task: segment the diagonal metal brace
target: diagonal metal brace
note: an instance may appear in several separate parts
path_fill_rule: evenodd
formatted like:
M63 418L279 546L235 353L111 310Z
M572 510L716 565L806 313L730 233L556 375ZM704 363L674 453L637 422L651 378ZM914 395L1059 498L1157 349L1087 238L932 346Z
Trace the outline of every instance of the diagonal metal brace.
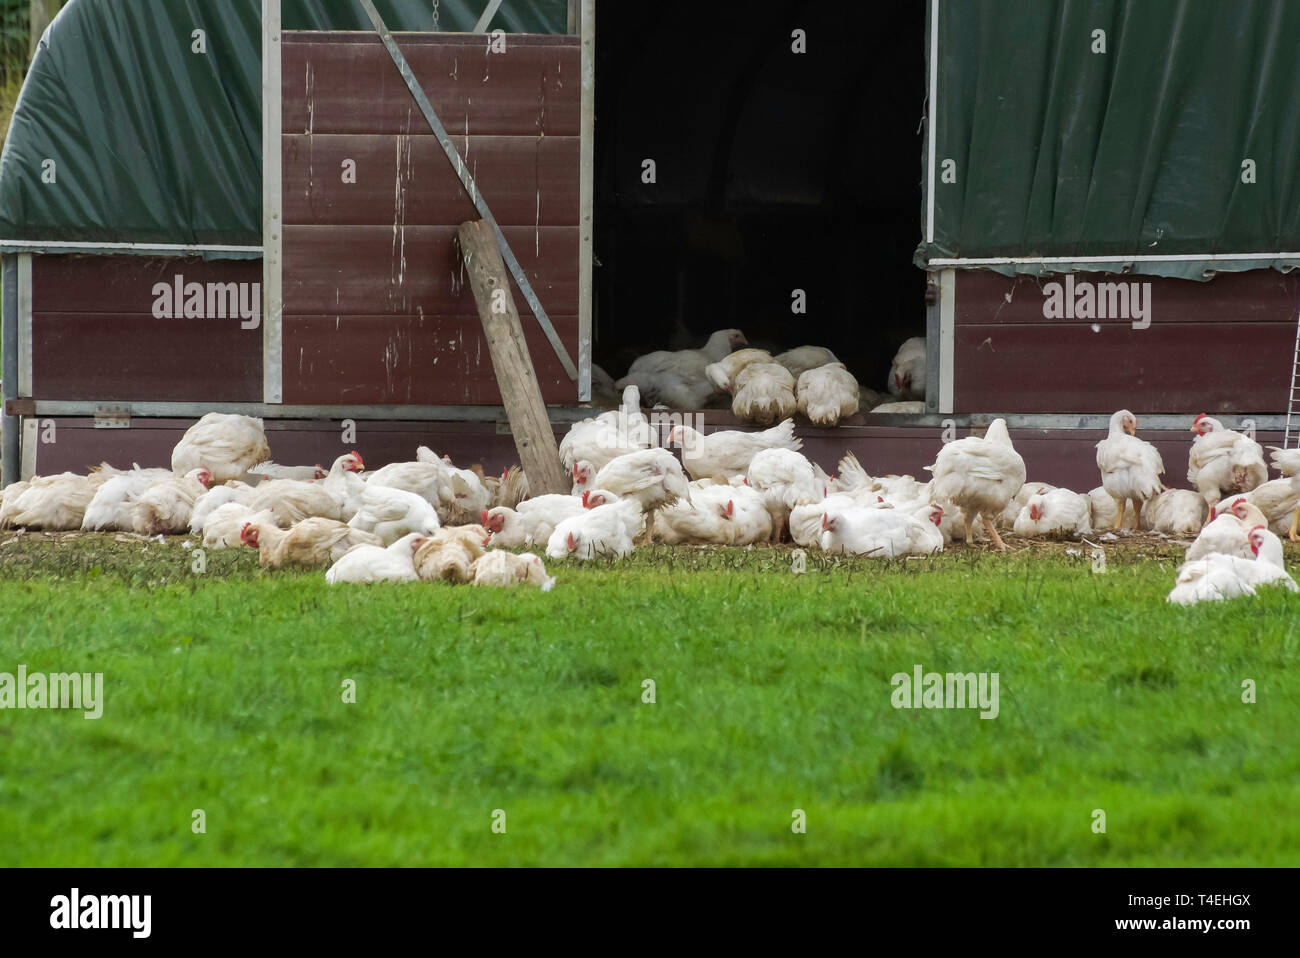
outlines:
M570 379L576 381L578 377L577 369L479 190L467 166L452 143L443 125L382 18L371 0L359 1L402 76L418 107L433 131L483 221L492 228L505 263Z

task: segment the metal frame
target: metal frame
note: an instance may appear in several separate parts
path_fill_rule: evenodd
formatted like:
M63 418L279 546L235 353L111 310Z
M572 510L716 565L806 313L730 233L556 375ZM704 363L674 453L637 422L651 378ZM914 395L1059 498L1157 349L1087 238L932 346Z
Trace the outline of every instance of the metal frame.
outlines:
M282 136L282 83L281 0L262 0L262 109L263 155L263 307L262 322L263 400L267 403L281 403L283 398L283 301Z
M943 414L952 414L955 396L954 381L955 334L955 269L946 269L939 273L939 290L938 311L939 315L938 364L938 413Z
M579 259L579 357L578 402L590 402L594 342L593 325L594 175L595 53L595 0L580 0L580 4L570 1L570 20L575 12L575 5L580 5L581 94L580 147L580 236Z
M18 398L18 264L16 255L6 254L3 258L2 276L3 288L3 314L0 335L3 340L3 355L0 379L3 383L2 402L0 409L0 431L3 435L0 451L0 486L6 486L17 480L21 469L21 419L8 413L8 401Z
M263 256L263 248L259 246L158 244L92 242L0 240L0 253L9 254L26 253L49 254L110 253L126 253L145 256L200 256L211 253L232 254L249 258L257 258Z
M17 377L17 396L21 398L31 397L33 393L33 318L32 253L17 254L17 358L18 362Z
M489 24L500 8L502 4L503 0L488 0L487 6L477 22L471 32L477 34L485 33Z
M197 418L217 407L223 412L263 418L333 420L349 419L379 421L428 420L474 422L505 421L503 406L392 405L388 406L349 405L275 404L244 402L158 401L132 401L34 400L29 407L34 417L89 417L106 408L122 411L133 418ZM552 421L573 422L592 415L591 410L573 406L547 406L547 412Z

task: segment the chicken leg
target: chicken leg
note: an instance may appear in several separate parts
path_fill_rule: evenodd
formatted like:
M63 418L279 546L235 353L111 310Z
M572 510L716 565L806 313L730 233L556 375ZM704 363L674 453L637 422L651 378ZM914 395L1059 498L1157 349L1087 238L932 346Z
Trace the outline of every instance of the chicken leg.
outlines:
M985 529L997 551L1006 551L1006 546L999 536L992 522L986 517L981 516Z
M1142 504L1141 500L1136 498L1131 500L1134 511L1135 519L1135 531L1143 531Z
M972 526L972 520L968 511L963 510L962 515L964 526L964 542L968 545L974 545L973 531Z
M1289 540L1293 542L1300 542L1300 535L1297 535L1297 526L1300 525L1300 507L1297 507L1293 515L1293 519L1288 534Z
M1117 501L1117 517L1113 526L1113 531L1118 532L1122 530L1127 504L1127 500L1120 497Z

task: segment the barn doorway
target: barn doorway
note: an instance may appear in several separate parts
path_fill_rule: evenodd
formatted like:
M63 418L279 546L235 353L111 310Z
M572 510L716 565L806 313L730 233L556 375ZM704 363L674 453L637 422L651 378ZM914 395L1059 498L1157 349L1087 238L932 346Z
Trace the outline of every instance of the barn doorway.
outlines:
M904 338L925 334L925 274L911 262L920 238L925 11L920 3L868 4L757 2L743 5L701 4L693 0L662 0L653 4L602 3L597 18L595 304L595 361L616 378L644 351L697 346L716 328L741 327L752 344L778 349L810 343L830 347L866 385L883 390L891 358ZM792 292L806 291L807 315L791 313ZM806 53L793 52L795 29L806 31Z

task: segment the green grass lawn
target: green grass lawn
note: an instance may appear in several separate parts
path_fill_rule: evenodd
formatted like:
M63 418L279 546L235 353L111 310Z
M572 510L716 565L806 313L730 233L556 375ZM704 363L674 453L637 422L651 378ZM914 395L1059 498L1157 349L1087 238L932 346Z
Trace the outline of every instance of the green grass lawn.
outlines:
M560 582L551 594L428 585L327 588L320 574L262 574L250 550L209 553L207 574L191 574L189 554L178 547L87 537L57 543L30 537L0 545L0 671L103 671L105 712L97 722L61 711L0 711L0 865L1300 865L1300 677L1295 596L1280 594L1187 610L1165 605L1178 549L1112 556L1105 576L1060 549L1002 557L971 551L893 565L810 555L807 574L793 575L786 551L644 550L623 564L551 565ZM894 710L889 676L920 664L927 670L1000 673L1000 716L988 721L969 710ZM1255 680L1258 702L1242 704L1242 680ZM806 835L791 832L793 809L806 812ZM192 810L205 810L206 834L191 832ZM356 681L356 704L342 702L343 680ZM642 703L643 680L655 680L656 703ZM1105 810L1106 833L1093 833L1093 809ZM491 831L495 808L506 812L505 834Z

